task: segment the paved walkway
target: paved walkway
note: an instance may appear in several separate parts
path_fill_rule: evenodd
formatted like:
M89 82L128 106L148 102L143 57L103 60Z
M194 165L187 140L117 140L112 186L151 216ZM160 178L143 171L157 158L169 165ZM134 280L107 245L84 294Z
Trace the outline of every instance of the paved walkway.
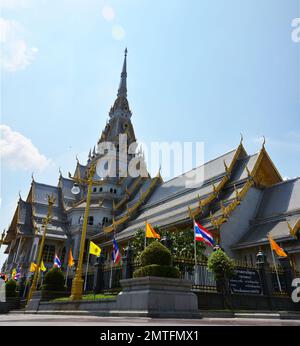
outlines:
M300 320L282 320L266 319L230 318L205 318L197 320L179 319L162 319L140 318L108 317L60 315L47 315L25 314L11 314L0 315L0 326L52 326L139 326L161 326L165 325L172 326L209 326L213 325L218 326L260 326L264 325L277 326L283 326L287 325L292 326L300 326Z

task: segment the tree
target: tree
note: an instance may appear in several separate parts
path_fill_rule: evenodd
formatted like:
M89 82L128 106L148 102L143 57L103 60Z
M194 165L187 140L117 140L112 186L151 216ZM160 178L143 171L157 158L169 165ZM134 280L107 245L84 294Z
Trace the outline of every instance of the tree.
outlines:
M232 277L234 273L235 266L234 261L221 249L215 250L217 251L212 252L208 259L208 268L212 273L213 271L216 280L219 280L228 279Z
M224 300L224 308L231 308L231 299L229 285L229 280L234 274L235 266L234 262L230 257L229 259L228 255L220 248L212 252L208 260L208 269L213 272L216 280L217 291L223 294Z
M194 259L194 233L193 229L188 228L180 231L172 231L174 232L166 231L159 231L158 227L154 227L155 231L163 238L164 236L168 236L172 245L170 247L171 254L176 258L187 258ZM135 253L135 259L139 259L142 251L144 250L145 244L145 230L139 229L136 234L132 243L133 248ZM203 253L205 249L205 244L197 242L196 248L197 252L197 259L202 260L207 259ZM147 245L150 245L153 241L157 241L157 239L147 238Z

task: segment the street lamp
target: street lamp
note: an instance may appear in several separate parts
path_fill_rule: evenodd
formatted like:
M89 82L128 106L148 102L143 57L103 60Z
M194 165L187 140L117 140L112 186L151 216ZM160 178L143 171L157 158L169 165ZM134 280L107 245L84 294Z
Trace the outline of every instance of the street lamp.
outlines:
M76 267L76 273L74 278L72 282L71 295L70 300L82 300L83 285L82 272L83 260L85 245L86 236L88 219L92 189L92 185L102 185L104 181L94 181L93 178L95 174L96 170L96 164L92 163L88 171L88 179L83 179L76 177L72 177L70 173L69 174L70 179L74 180L74 184L71 190L72 194L78 195L80 192L79 184L83 184L88 185L88 188L86 200L86 205L84 215L81 238L79 255L78 259L78 263Z
M77 195L80 193L80 189L78 184L76 183L75 182L71 190L72 194Z
M55 200L54 196L52 195L48 197L48 208L47 215L43 222L42 226L44 230L39 249L37 264L35 271L33 280L28 296L27 302L29 302L32 297L33 292L35 292L37 288L37 282L41 264L45 240L46 236L47 228L48 223L51 221L52 215L52 208L54 204Z

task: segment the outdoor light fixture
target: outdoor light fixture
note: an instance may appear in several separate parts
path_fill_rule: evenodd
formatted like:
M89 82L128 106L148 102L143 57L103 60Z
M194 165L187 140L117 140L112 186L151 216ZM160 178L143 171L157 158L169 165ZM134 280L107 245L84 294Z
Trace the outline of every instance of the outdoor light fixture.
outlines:
M80 189L78 184L76 183L75 182L71 190L72 194L77 195L80 193Z

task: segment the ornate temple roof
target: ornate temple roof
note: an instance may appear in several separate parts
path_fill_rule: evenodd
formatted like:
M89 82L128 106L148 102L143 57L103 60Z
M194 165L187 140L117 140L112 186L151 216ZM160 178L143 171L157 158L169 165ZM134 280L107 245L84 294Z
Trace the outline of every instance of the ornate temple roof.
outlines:
M294 179L288 180L275 185L268 188L263 191L261 200L257 210L256 217L252 220L248 231L244 237L236 244L232 248L236 250L238 249L247 248L259 244L264 244L268 243L267 236L269 232L275 240L295 240L296 233L300 228L300 178L296 178Z

